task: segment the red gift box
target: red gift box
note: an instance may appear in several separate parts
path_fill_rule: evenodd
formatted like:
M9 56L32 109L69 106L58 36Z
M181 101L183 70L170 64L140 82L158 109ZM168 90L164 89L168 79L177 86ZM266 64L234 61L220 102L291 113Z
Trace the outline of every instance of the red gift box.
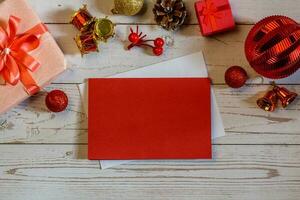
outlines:
M233 29L235 26L235 24L231 9L230 4L228 0L202 0L195 3L195 8L199 23L201 30L203 36L207 36L222 32Z

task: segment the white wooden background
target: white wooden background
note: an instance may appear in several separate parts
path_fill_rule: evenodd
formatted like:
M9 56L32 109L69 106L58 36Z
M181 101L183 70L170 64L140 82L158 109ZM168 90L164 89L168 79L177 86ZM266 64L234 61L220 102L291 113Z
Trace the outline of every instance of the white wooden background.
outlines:
M230 0L238 26L235 31L209 38L201 37L194 12L192 0L185 1L191 15L186 25L179 31L175 33L164 31L153 22L152 10L154 0L146 0L147 8L142 15L133 17L111 16L109 11L113 6L112 0L28 0L46 24L64 52L68 61L69 69L46 89L59 88L69 93L70 105L66 112L57 114L47 112L44 103L44 94L36 95L0 117L0 199L12 200L17 199L121 199L149 200L160 199L180 200L203 199L231 199L296 200L300 199L300 101L296 102L285 110L280 109L273 113L266 113L256 107L255 101L270 87L267 81L255 77L257 76L247 63L243 51L243 46L246 35L253 24L263 17L274 14L285 14L300 22L300 0ZM77 87L86 77L103 77L199 51L203 50L216 93L218 103L220 107L227 136L213 141L214 161L139 161L105 170L101 170L98 161L87 161L87 119L82 110L82 105ZM115 39L101 46L101 53L80 57L72 38L77 32L68 22L73 11L80 7L82 3L87 3L91 12L97 16L109 16L116 24L117 33ZM129 52L124 50L130 25L140 24L141 29L153 37L160 36L168 36L175 42L170 44L163 57L155 57L146 51L135 49ZM223 73L229 65L242 65L249 73L252 79L244 88L236 90L228 88L224 83ZM300 77L299 73L294 76L281 82L291 90L300 93Z

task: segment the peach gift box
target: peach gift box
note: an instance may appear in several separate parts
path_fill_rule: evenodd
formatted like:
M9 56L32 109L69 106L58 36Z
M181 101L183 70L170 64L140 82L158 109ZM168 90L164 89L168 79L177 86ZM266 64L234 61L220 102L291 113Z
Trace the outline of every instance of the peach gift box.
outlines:
M29 52L30 55L38 61L42 65L34 72L30 73L37 84L41 88L52 82L52 80L66 69L64 55L58 46L54 39L49 32L45 32L42 36L40 40L40 44L37 49ZM2 27L7 27L8 20L11 15L13 15L21 19L20 26L17 34L22 33L30 29L41 22L41 21L25 0L6 0L0 2L0 22ZM25 90L23 85L20 81L17 85L13 86L6 84L0 84L0 114L8 110L18 104L24 100L29 97L29 96Z

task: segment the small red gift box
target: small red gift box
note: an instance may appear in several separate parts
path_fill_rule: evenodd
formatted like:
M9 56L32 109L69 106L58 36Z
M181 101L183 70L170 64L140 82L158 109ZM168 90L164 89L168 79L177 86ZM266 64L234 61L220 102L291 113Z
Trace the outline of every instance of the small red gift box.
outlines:
M202 0L195 3L195 8L199 23L201 30L203 36L207 36L222 32L233 29L235 26L235 24L231 9L230 4L228 0Z

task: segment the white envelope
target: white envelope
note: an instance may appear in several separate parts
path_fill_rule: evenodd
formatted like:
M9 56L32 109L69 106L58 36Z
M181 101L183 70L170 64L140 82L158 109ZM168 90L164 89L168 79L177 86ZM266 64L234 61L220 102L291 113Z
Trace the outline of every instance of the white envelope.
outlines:
M208 77L206 65L201 51L196 53L192 54L171 60L152 65L111 76L107 78L145 78L182 77ZM212 109L211 107L212 115L212 139L219 137L225 136L224 128L221 116L216 100L213 90L211 88ZM88 103L87 84L83 83L78 86L82 99L84 110L87 114L88 108ZM100 160L101 170L129 162L129 160Z

